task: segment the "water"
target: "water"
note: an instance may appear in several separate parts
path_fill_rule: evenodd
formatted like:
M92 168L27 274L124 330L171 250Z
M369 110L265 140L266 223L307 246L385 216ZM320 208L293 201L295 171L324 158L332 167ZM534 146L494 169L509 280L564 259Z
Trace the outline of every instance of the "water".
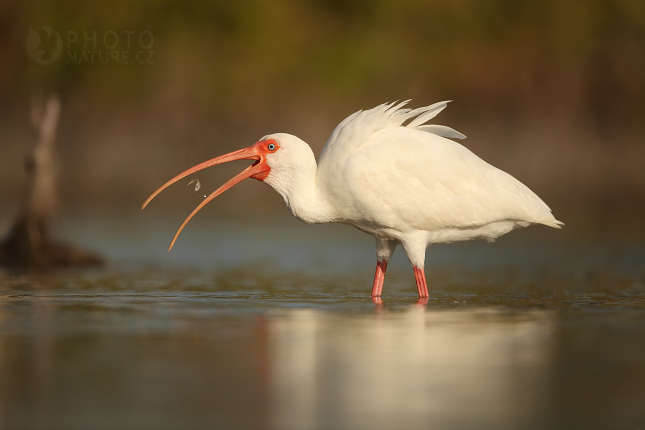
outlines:
M199 429L203 428L280 429L645 429L645 291L644 248L641 244L604 241L568 241L544 228L535 234L515 232L493 244L478 242L432 247L428 252L429 304L418 305L412 272L399 249L388 269L382 307L369 300L374 260L372 239L346 227L306 226L290 220L192 222L169 255L164 251L176 227L173 222L128 220L117 228L107 219L85 223L75 219L57 226L65 236L99 249L114 263L102 270L45 274L2 273L0 285L0 429Z

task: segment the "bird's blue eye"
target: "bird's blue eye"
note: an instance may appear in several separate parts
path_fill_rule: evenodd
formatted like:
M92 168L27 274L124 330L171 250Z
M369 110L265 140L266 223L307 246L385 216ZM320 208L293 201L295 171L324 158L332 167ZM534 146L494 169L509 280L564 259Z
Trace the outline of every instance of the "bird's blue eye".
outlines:
M271 151L275 150L276 146L275 144L271 143L268 145L268 149Z

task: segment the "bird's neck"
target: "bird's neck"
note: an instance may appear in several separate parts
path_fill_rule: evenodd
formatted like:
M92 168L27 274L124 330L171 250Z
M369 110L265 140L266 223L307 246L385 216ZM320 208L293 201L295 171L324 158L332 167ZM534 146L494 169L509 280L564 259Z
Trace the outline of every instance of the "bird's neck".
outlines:
M309 156L296 167L287 172L283 172L283 175L273 177L270 174L264 181L274 188L283 198L292 215L301 220L309 224L334 222L335 218L334 212L332 207L329 203L326 195L318 185L316 180L317 172L317 167L314 155Z

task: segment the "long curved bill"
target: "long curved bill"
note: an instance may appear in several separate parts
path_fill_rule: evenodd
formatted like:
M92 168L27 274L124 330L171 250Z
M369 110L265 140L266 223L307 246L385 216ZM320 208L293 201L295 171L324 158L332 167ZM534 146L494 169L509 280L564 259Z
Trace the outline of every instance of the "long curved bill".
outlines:
M180 233L193 216L212 200L233 186L246 179L257 175L261 177L271 169L265 161L255 145L252 146L217 157L199 164L179 174L167 182L157 190L146 200L142 206L142 210L146 207L151 200L167 187L184 178L200 170L219 164L231 161L246 159L259 160L253 165L248 167L240 173L228 181L207 197L183 222L176 232L168 249L169 252L174 245Z

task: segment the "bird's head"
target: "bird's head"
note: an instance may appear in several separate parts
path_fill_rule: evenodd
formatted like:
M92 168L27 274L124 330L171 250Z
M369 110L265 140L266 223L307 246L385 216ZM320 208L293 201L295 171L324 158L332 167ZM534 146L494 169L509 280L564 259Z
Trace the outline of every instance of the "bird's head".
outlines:
M167 182L151 195L142 206L143 210L150 201L166 188L176 182L202 169L231 161L249 159L255 162L223 185L207 197L185 220L179 228L174 237L168 250L172 248L178 236L190 219L209 202L222 193L247 178L252 178L265 182L282 194L281 189L291 182L298 171L302 169L300 160L313 159L313 153L307 144L295 136L282 133L276 133L264 137L251 146L217 157L199 164L179 174Z

